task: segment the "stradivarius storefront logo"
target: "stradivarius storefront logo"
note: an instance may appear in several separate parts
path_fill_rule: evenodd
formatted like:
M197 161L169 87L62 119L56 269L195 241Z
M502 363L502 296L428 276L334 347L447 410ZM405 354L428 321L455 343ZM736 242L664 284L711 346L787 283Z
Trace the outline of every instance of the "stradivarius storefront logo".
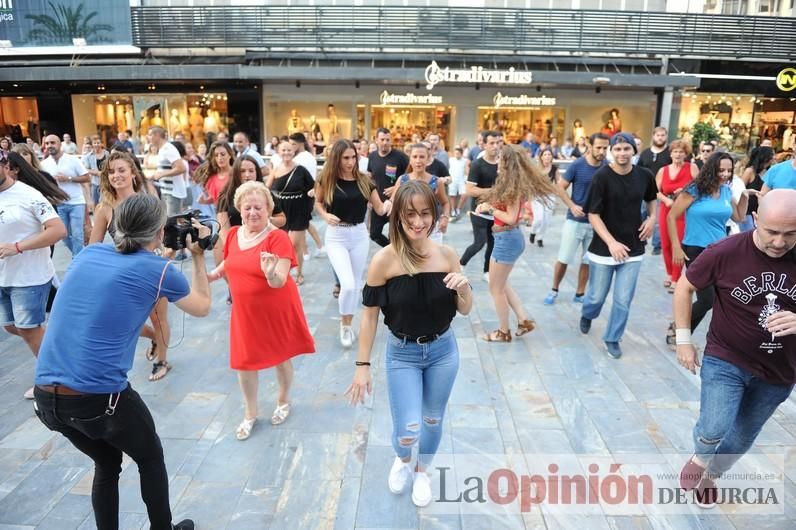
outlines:
M481 66L473 66L468 69L460 69L440 68L436 61L432 61L425 70L426 89L431 90L436 85L443 82L462 83L480 83L526 85L532 83L533 77L532 72L516 70L513 66L506 70L500 70L486 69Z

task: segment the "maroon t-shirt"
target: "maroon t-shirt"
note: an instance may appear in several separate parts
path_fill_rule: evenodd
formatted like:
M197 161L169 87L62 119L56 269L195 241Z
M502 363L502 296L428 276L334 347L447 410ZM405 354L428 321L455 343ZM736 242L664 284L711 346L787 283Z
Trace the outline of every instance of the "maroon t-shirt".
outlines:
M726 238L708 247L685 271L689 282L699 289L714 285L716 293L705 353L731 363L771 384L796 384L796 334L773 338L767 327L768 316L779 311L796 311L796 258L793 251L780 258L771 258L754 245L752 230Z

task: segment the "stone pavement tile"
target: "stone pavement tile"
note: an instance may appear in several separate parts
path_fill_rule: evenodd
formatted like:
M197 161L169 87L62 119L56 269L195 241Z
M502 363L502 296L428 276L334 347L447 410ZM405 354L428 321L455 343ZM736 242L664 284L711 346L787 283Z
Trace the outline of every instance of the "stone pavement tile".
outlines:
M461 530L461 519L458 514L452 515L445 514L441 515L424 514L422 510L420 511L419 530Z
M478 428L497 428L497 420L495 416L494 408L488 405L469 405L453 404L449 406L449 417L453 428L475 427Z
M0 523L0 530L36 530L36 527L32 526L22 525L8 525Z
M172 508L174 522L187 517L193 519L199 528L216 529L224 529L235 512L236 507L243 490L243 486L227 483L204 482L194 480L189 484L182 497Z
M469 455L481 453L486 454L503 454L504 450L503 441L499 433L496 429L482 428L465 427L461 428L453 428L452 433L453 445L455 454L460 455L465 454Z
M526 528L524 520L521 515L481 515L461 514L461 530L523 530Z
M18 449L0 449L0 484L2 484L30 459L38 453L34 450Z
M37 530L76 530L86 518L93 513L90 497L81 495L69 494L65 494L60 500L37 526Z
M187 394L174 411L162 424L158 425L158 432L160 436L170 438L199 439L226 398L225 394L197 392L192 392Z
M251 514L274 515L278 501L282 493L282 487L274 487L270 488L254 489L244 488L234 512L233 519L240 515Z
M418 513L416 508L412 503L409 490L400 495L395 495L390 492L387 485L387 477L395 456L392 449L387 447L371 446L367 452L360 491L364 493L359 496L360 501L357 507L356 528L394 528L413 529L418 527Z
M36 472L29 475L12 491L0 500L0 522L12 524L38 524L53 508L67 492L73 484L77 482L86 470L85 468L66 468L45 464L36 467Z
M685 453L693 451L693 428L697 418L693 411L679 408L651 408L648 409L650 415L655 422L656 430L662 433L671 444L672 448L677 451Z
M517 434L521 444L524 454L551 454L574 453L567 434L563 429L540 429L519 425L517 428Z
M119 530L146 530L149 528L147 515L139 513L120 513L119 518ZM88 516L77 530L96 530L96 526L93 513ZM175 519L178 521L182 519Z
M647 517L641 516L607 516L606 519L610 528L613 530L653 530L653 527Z
M357 509L360 497L361 477L346 477L341 482L334 521L334 530L346 530L355 528Z
M511 412L517 423L524 426L545 429L551 429L562 428L562 424L557 414L554 406L549 394L545 391L519 391L515 392L507 392L506 396Z
M15 430L0 440L0 449L22 449L39 450L56 434L51 431L34 415L30 417L25 421Z
M341 490L341 480L286 480L271 523L273 528L280 528L295 530L333 530L335 523L335 518Z
M316 392L310 401L293 400L295 405L291 410L291 414L288 420L280 427L309 433L323 433L334 432L343 434L350 432L356 411L354 407L350 405L343 394L348 386L338 386L335 392ZM271 405L263 408L269 412L267 417L270 418ZM350 385L350 373L348 383Z
M233 432L226 433L215 439L205 458L192 475L194 479L202 482L223 483L242 485L246 484L253 470L252 463L262 458L262 448L258 442L264 435L263 430L271 425L256 425L255 429L260 428L260 436L255 438L253 429L251 438L245 441L238 441Z
M227 530L266 530L270 528L274 517L272 515L257 513L244 513L242 514L234 514L225 528Z
M480 359L471 359L460 359L459 369L449 401L450 404L458 404L483 405L490 394L488 388Z
M608 521L604 515L577 514L561 513L550 513L547 511L543 511L548 530L581 530L585 529L594 530L609 530L611 527Z
M504 391L539 391L544 390L542 381L537 371L532 368L527 361L523 362L507 362L501 361L496 363L497 374Z
M281 453L289 457L289 463L286 473L286 479L297 481L329 481L342 480L346 466L346 461L352 442L351 434L327 433L308 435L304 432L288 431L285 435L283 445L286 449Z

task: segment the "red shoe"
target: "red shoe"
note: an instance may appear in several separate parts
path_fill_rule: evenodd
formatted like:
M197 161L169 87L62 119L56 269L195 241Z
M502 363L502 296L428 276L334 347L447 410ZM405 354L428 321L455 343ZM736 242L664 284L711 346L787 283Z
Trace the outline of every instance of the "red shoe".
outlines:
M716 504L718 496L718 489L715 481L708 477L704 477L693 491L693 502L701 508L706 509L713 508Z
M697 487L702 479L705 469L705 468L695 462L692 456L680 471L680 487L685 490L692 490Z

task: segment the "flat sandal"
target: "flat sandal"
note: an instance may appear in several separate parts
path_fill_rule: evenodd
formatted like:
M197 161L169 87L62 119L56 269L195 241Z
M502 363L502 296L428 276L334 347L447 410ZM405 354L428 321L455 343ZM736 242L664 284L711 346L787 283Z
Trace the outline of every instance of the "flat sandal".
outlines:
M510 331L503 331L498 329L482 337L484 341L493 342L509 343L513 340Z
M515 336L519 337L534 330L535 328L535 321L530 319L526 319L518 323L518 327Z

